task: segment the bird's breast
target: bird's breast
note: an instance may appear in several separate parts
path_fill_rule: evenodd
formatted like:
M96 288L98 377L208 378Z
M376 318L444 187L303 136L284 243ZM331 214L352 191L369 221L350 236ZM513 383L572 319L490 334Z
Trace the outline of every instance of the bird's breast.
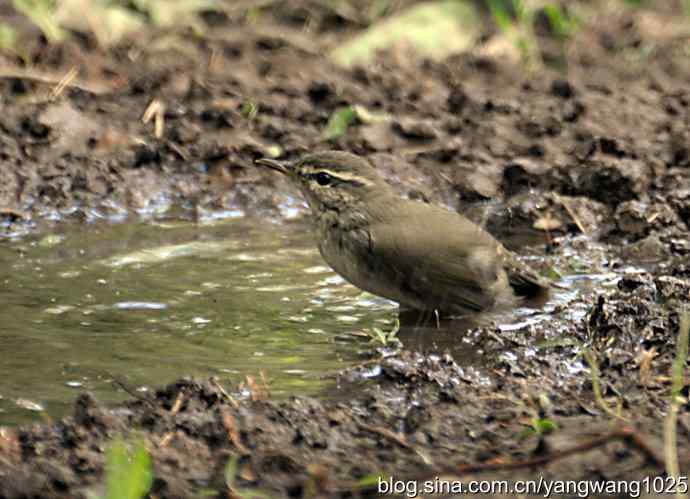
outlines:
M368 229L364 227L360 227L347 230L328 228L322 229L318 246L321 254L330 267L349 282L362 290L408 305L414 308L424 308L423 303L400 288L399 283L381 267L380 263L371 252L371 239Z

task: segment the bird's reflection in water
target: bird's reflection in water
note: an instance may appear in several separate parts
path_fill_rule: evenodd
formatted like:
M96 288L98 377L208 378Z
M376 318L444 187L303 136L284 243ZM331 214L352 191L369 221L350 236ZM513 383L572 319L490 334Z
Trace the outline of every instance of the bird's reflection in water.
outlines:
M400 310L398 317L400 325L397 337L402 343L405 349L425 353L450 353L456 361L465 364L471 363L481 358L481 352L477 348L476 344L468 338L468 333L472 330L487 324L485 317L461 317L451 318L441 317L433 312L423 312L411 310Z
M549 295L545 294L529 301L522 301L519 308L460 317L444 317L428 311L424 312L407 309L401 309L398 316L400 327L396 336L402 343L405 349L425 353L450 353L458 363L467 365L477 363L484 364L492 352L485 351L487 335L501 343L499 330L505 327L512 329L523 327L534 321L538 315L543 317L542 309L548 300Z

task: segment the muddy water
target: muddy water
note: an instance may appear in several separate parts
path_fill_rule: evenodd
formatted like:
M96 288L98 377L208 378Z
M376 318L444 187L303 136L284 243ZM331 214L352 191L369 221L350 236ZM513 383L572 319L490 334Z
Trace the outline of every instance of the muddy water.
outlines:
M111 382L119 378L136 389L162 385L182 375L218 376L221 382L237 384L247 373L259 379L264 370L272 395L316 393L325 387L321 375L354 362L362 351L370 348L365 340L355 335L370 327L390 328L396 318L396 304L362 293L345 283L323 264L304 225L253 224L241 219L200 226L182 223L96 225L68 228L48 236L0 245L0 342L3 351L0 366L0 424L13 424L63 414L80 391L89 390L108 403L126 395Z
M145 394L149 387L161 386L183 375L217 376L224 385L237 386L248 374L260 380L263 372L273 397L297 394L323 394L333 381L323 375L358 362L374 348L365 333L375 328L391 331L399 314L395 303L361 292L346 283L325 265L314 246L309 228L301 223L254 222L241 218L226 218L210 223L169 222L107 223L60 227L60 231L0 244L0 342L3 351L0 366L0 425L20 423L65 414L80 391L89 390L106 403L127 397L117 381ZM512 354L511 344L540 348L540 344L569 343L568 325L583 318L586 303L579 299L592 286L612 285L618 277L610 273L596 273L589 259L587 274L571 274L560 280L561 289L539 310L523 308L492 318L495 333L508 340L497 349L481 349L476 322L452 321L438 325L435 319L403 318L398 337L407 348L422 351L450 351L459 364L481 368ZM524 257L536 264L543 256Z

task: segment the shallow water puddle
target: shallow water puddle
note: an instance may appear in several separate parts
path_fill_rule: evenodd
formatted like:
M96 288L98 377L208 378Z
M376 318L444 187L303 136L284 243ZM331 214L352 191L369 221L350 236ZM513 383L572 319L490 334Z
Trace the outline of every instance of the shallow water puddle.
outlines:
M375 327L389 332L397 317L397 304L354 289L326 266L316 250L309 228L301 223L277 224L239 219L223 219L200 225L185 222L157 223L93 224L86 226L63 226L60 233L3 243L0 247L0 316L3 359L0 363L0 426L40 419L43 413L58 417L68 411L78 392L88 390L107 403L128 397L112 383L115 378L140 391L171 382L182 375L218 376L221 381L235 386L249 374L260 380L262 370L272 396L320 393L333 382L322 375L354 364L375 347L359 336ZM561 280L564 286L541 310L519 309L495 318L496 335L514 335L529 348L560 341L558 334L568 335L567 323L583 319L586 305L578 299L588 282L615 280L616 274L574 274ZM406 348L425 352L449 350L461 365L484 367L513 355L509 342L497 351L481 351L472 334L463 334L476 324L455 321L438 329L434 321L424 325L403 323L398 336Z
M272 395L317 393L325 384L320 375L353 363L369 345L351 335L373 325L391 328L398 308L392 302L367 295L346 284L323 263L304 225L252 224L247 221L226 221L211 225L176 224L156 225L140 223L64 228L64 232L37 239L3 244L0 248L0 312L2 355L0 366L0 424L12 424L38 419L42 410L55 417L67 411L79 391L92 390L103 401L119 400L126 396L111 383L115 377L136 388L161 385L187 374L205 377L216 375L224 382L239 383L248 373L259 379L263 369Z

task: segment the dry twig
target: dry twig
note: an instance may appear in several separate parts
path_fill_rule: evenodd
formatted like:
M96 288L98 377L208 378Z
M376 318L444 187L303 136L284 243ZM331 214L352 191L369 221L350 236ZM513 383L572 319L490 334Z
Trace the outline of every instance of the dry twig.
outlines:
M184 397L182 391L179 391L175 401L171 409L170 413L173 417L174 416L178 413L182 405Z
M243 455L249 455L250 451L244 445L241 440L235 419L229 411L226 409L221 412L223 426L228 434L228 438L231 444Z
M432 464L431 459L424 453L406 440L404 436L386 428L374 426L357 422L358 426L362 429L381 436L396 443L402 447L413 451L428 465Z
M124 381L112 375L108 374L108 376L112 377L112 383L119 387L128 394L132 397L139 400L147 403L152 407L157 407L157 404L151 398L141 394L137 392L132 388L127 385Z
M52 90L49 97L50 100L54 100L62 94L66 87L70 85L76 78L78 74L78 70L76 67L72 67L61 79L58 83Z
M238 402L225 390L215 378L211 378L209 382L224 396L233 407L233 408L238 409L240 406Z
M686 402L680 394L684 386L684 373L688 355L688 344L690 333L690 315L686 312L681 316L676 348L676 356L673 362L671 375L672 381L670 406L668 414L664 422L664 452L666 463L666 472L669 477L677 480L680 476L680 468L678 460L677 433L677 420L681 405ZM687 495L677 490L675 495L678 499L687 498Z

